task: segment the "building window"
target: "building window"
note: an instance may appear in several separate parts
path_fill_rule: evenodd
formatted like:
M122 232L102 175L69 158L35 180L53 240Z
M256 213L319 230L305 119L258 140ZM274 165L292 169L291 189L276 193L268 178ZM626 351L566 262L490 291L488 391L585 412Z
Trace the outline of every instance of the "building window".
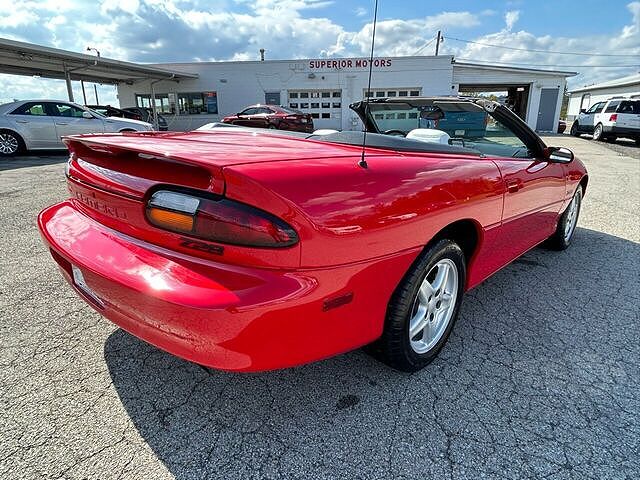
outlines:
M297 92L293 92L289 94L289 98L293 99L297 99L298 98L298 94Z
M388 97L396 97L397 93L396 91L388 91L387 94Z
M375 92L375 96L378 97L385 97L385 92L383 91L377 91L379 92Z
M420 96L420 91L418 90L411 90L410 92L410 96Z
M300 108L303 109L308 109L309 107L309 103L300 103Z
M337 98L341 97L341 91L336 91L332 92L332 98Z
M175 114L175 102L170 104L169 94L164 94L156 94L155 99L156 110L160 113ZM136 106L146 108L152 108L152 100L150 94L136 94Z
M411 119L417 119L418 116L416 112L410 113L412 112L408 113L408 118Z
M298 109L299 107L298 108L298 103L290 103L289 106L289 108L294 109Z
M322 108L330 108L330 103L328 102L323 102L321 105Z
M311 103L311 107L312 109L316 109L320 108L320 104L318 103Z
M341 108L341 102L335 102L332 104L332 108Z
M404 90L402 90L398 92L398 96L403 97L409 96L408 95L408 91Z
M322 113L321 116L322 119L329 119L330 117L330 113Z
M309 98L309 93L307 92L301 92L300 94L300 98Z
M330 92L322 92L321 97L324 98L329 98L330 96Z
M317 119L319 118L319 113L313 113L311 114L312 118Z

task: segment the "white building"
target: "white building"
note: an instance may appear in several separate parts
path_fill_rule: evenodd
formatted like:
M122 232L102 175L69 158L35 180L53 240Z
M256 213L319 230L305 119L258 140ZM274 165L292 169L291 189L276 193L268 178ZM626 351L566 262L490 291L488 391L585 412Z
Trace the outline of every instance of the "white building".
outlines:
M365 58L338 58L235 62L208 62L156 64L152 67L198 75L197 78L183 78L178 81L145 80L118 84L118 98L121 106L151 106L153 96L157 108L168 121L170 130L189 130L238 112L248 105L260 103L283 105L313 115L315 128L330 128L348 130L361 128L358 118L349 108L349 104L363 99L367 89L369 60ZM576 73L495 66L456 62L452 56L412 56L374 58L371 88L373 96L443 96L489 92L506 92L510 103L518 114L533 128L539 131L556 131L566 79Z
M605 101L613 97L640 98L640 73L634 75L575 89L571 91L567 113L568 120L574 120L581 110L586 110L592 105L598 102Z

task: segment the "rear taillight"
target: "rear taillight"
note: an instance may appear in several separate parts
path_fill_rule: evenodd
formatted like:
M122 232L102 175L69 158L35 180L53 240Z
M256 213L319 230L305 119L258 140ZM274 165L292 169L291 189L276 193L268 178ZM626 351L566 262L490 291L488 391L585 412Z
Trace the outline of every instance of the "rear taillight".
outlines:
M154 225L164 229L215 242L242 246L278 248L291 246L298 242L298 236L292 227L273 215L248 205L223 198L215 198L167 190L161 190L155 192L148 201L146 211L147 219Z
M618 121L617 120L618 115L616 114L612 114L610 117L609 121L614 122Z

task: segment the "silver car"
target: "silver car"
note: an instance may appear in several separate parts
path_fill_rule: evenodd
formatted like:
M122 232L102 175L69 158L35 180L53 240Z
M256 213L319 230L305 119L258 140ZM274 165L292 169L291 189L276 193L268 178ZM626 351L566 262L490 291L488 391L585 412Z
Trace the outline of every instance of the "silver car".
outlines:
M0 105L0 156L11 156L26 150L61 149L66 148L61 140L62 136L91 133L149 131L153 128L150 123L129 119L110 117L106 117L85 107L69 102L53 100L27 100Z

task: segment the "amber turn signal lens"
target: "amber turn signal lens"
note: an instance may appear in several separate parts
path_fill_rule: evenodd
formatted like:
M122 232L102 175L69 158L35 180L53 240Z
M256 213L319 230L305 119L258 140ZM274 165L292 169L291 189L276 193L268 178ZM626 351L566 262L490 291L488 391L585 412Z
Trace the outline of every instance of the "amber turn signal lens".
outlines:
M190 232L193 230L194 222L193 216L187 214L150 207L147 211L148 218L157 226L166 228L171 230L175 230L185 232Z

